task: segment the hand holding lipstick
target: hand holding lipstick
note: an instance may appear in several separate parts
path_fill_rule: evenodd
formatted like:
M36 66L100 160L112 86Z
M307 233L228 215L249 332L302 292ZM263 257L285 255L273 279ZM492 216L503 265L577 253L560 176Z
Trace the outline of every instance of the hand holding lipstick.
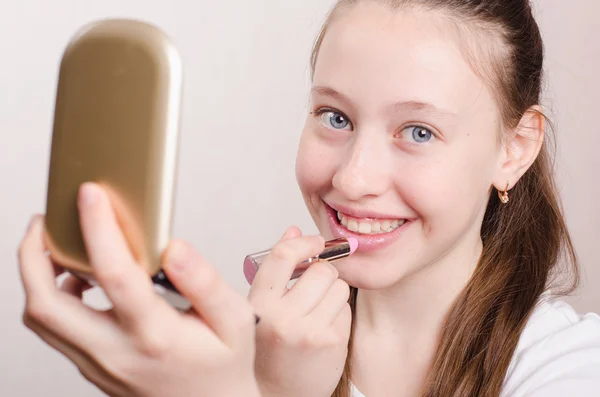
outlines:
M257 329L256 350L256 377L263 397L272 396L330 396L340 379L346 358L351 322L351 311L348 304L349 286L339 278L336 268L328 262L312 263L291 289L286 288L298 264L317 255L325 249L325 240L320 236L303 236L299 229L290 227L262 264L253 280L249 298L261 320Z

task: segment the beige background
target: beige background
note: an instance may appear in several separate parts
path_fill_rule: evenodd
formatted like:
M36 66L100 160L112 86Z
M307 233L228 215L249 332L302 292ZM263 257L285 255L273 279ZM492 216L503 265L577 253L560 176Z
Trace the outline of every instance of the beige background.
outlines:
M0 225L0 261L2 331L0 335L0 395L10 397L52 396L100 396L96 389L85 382L69 362L41 342L20 324L23 296L18 277L15 251L31 213L43 212L57 66L62 51L74 30L95 18L127 16L150 20L165 29L174 39L183 55L186 71L182 145L174 235L188 239L218 267L227 280L243 293L248 290L240 268L244 254L268 247L290 223L300 226L305 232L315 232L296 186L293 170L296 145L305 114L308 58L311 42L332 0L255 0L205 1L109 0L99 1L57 0L2 0L0 7L0 129L3 138L0 147L0 170L4 187L0 200L3 210ZM600 132L596 123L600 98L600 47L598 43L600 3L595 0L541 0L537 5L548 52L549 81L547 98L558 131L560 146L560 180L569 224L586 273L580 297L571 300L579 311L600 311L600 272L596 250L600 240L600 157L595 154L600 144ZM102 295L93 293L90 302L102 303Z

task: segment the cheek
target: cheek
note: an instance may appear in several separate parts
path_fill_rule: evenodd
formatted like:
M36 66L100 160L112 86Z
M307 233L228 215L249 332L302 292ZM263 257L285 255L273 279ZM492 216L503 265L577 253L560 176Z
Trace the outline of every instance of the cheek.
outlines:
M301 138L298 149L295 168L297 181L302 192L306 195L313 193L325 187L330 185L335 168L335 160L330 152L324 145L319 144L318 140L313 137L310 131L305 131Z
M481 152L468 154L468 150L458 151L452 155L442 156L435 160L428 159L404 168L408 171L402 174L402 180L397 184L404 189L403 196L410 207L420 216L432 224L437 223L455 222L459 219L471 219L479 212L487 197L487 193L491 182L492 168L490 162L492 157Z
M452 168L455 164L446 167L442 161L429 162L404 168L406 172L401 174L402 181L399 181L397 185L402 187L403 190L402 195L407 205L417 213L419 217L428 218L433 217L446 212L451 206L451 202L454 201L454 192L459 189L455 185L456 177L456 173Z

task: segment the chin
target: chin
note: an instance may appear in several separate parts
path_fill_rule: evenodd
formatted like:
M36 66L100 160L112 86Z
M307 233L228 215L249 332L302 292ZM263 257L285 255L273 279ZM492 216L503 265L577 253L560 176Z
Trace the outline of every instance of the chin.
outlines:
M400 264L388 261L375 261L371 259L362 258L358 255L353 257L349 257L339 262L335 265L339 272L339 277L352 287L368 290L382 290L392 287L402 280L405 275L398 272ZM395 268L389 268L390 264Z

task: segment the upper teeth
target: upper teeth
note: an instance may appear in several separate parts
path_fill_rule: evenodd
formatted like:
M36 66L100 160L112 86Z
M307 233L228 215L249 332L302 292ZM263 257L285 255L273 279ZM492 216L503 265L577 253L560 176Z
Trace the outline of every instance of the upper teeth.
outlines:
M380 219L376 220L368 220L351 218L339 212L337 212L338 219L340 220L341 224L349 230L356 233L363 234L373 234L388 233L396 229L404 224L407 220L384 220Z

